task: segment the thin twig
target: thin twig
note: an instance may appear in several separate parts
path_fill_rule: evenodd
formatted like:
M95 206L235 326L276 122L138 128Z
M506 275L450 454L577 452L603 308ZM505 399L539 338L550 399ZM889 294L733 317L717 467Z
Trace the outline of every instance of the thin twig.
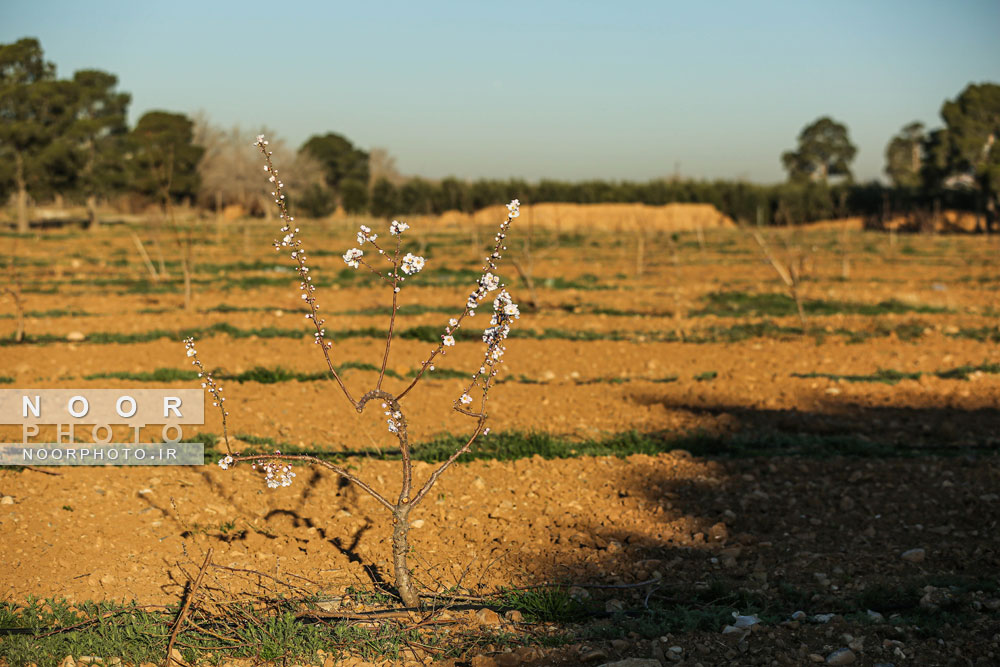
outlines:
M204 561L184 603L177 617L167 645L165 663L165 667L169 667L173 660L172 653L175 641L186 616L190 609L194 598L197 592L211 559L214 548L209 548Z

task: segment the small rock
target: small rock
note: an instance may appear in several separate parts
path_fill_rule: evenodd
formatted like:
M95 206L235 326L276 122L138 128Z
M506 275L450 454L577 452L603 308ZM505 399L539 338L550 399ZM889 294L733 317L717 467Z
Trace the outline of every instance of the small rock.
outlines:
M482 490L486 488L485 482L482 477L478 476L473 480L473 485L477 490Z
M613 649L617 651L622 651L628 648L630 645L628 641L621 639L615 639L610 642Z
M900 557L904 560L910 562L917 563L924 562L926 555L926 551L922 548L915 548L903 552Z
M587 652L581 655L581 659L586 662L592 662L597 660L606 659L609 655L603 650L599 649L595 649Z
M484 608L479 610L475 614L475 618L480 624L487 625L501 625L501 618L493 609Z
M585 589L581 587L577 586L572 586L567 590L568 595L575 600L580 601L586 600L590 598L589 592Z
M811 620L816 623L825 624L830 622L836 614L817 614L813 616Z
M617 612L624 610L625 606L624 602L620 600L616 599L610 599L605 604L605 611L609 613Z
M15 501L13 497L8 495L0 497L0 505L12 505Z
M815 653L811 653L808 657L811 662L816 663L822 663L826 660L820 655Z
M85 664L98 664L104 662L100 657L90 656L82 656L79 658L79 662Z
M800 610L793 613L790 618L795 621L801 621L806 619L806 612Z
M72 655L67 655L60 663L59 667L76 667L76 663Z
M425 521L423 519L419 519L412 522L411 521L410 527L418 529L424 526L425 525Z
M179 650L175 648L173 648L170 653L170 658L168 667L172 667L175 665L179 665L183 667L186 667L187 664L184 660Z
M885 621L883 614L869 609L867 612L868 617L872 622L877 623L881 623Z
M841 648L829 654L826 658L826 663L830 665L846 665L853 664L857 658L856 654L849 648Z
M80 342L85 340L85 335L81 332L77 331L73 331L66 335L66 340L70 342Z
M512 623L519 623L523 622L523 615L520 611L516 610L511 610L506 612L504 616L506 620Z

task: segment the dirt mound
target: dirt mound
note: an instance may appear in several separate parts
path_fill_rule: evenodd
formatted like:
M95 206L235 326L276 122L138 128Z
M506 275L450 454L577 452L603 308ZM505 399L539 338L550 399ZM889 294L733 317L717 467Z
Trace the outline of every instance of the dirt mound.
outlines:
M698 229L732 228L736 226L733 220L720 212L712 204L698 204L676 203L660 206L614 203L596 204L543 203L521 206L521 218L529 224L561 231L623 231L641 229L652 231L690 231ZM438 225L493 224L507 214L504 206L485 208L471 215L455 211L444 212L436 221Z

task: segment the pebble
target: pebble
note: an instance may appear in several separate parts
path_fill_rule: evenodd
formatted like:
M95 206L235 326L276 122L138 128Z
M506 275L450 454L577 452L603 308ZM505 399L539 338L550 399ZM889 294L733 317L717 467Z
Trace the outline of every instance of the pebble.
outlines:
M853 664L857 658L856 654L849 648L841 648L829 654L826 658L826 663L830 665L846 665Z
M801 621L806 619L806 612L800 610L793 613L790 618L795 621Z
M76 667L76 663L72 655L67 655L60 663L59 667Z
M616 599L610 599L605 604L605 611L609 613L617 612L624 610L625 606L624 602L620 600Z
M520 611L516 610L511 610L506 612L504 616L506 620L512 623L519 623L523 622L523 615Z
M478 622L484 625L501 625L501 619L499 615L491 609L485 608L479 610L475 613L475 617Z
M77 331L73 331L66 335L66 340L70 342L80 342L85 340L85 335L81 332Z
M0 505L12 505L15 501L13 497L8 495L0 497Z
M413 528L418 529L424 526L425 525L425 521L423 519L419 519L412 522L411 521L410 527Z
M926 551L922 548L915 548L903 552L900 557L904 560L910 562L917 563L924 562L926 555Z

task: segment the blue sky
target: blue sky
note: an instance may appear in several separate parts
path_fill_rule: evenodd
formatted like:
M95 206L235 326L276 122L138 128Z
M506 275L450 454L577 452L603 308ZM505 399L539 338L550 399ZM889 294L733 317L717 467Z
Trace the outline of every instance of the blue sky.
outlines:
M205 111L217 125L267 126L296 147L314 132L338 131L363 148L383 147L396 157L401 172L422 176L647 179L675 173L694 178L739 178L770 183L785 178L779 159L805 124L825 114L847 124L860 151L853 167L859 179L880 177L885 143L901 126L915 119L935 127L941 105L971 82L1000 81L1000 2L878 1L662 2L472 2L254 2L0 0L0 42L36 36L62 76L87 66L113 72L133 98L132 121L147 110Z

